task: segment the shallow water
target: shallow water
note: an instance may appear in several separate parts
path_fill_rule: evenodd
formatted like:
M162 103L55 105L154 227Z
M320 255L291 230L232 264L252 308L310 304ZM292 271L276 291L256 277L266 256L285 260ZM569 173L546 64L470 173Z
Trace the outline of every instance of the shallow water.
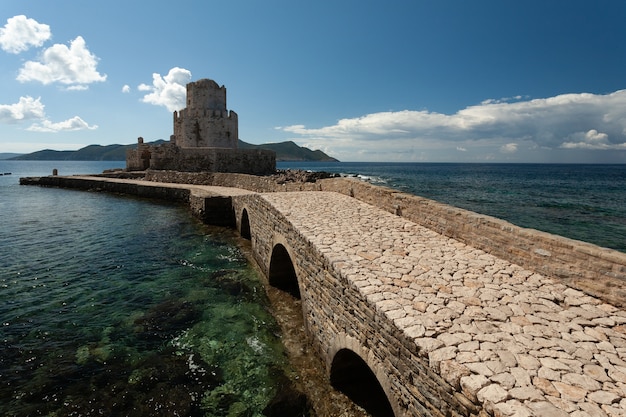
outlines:
M48 415L188 415L259 415L294 372L286 362L279 329L272 315L259 275L235 244L233 231L208 227L191 218L186 207L139 199L78 191L19 186L15 175L10 180L3 176L0 190L0 415L13 416Z

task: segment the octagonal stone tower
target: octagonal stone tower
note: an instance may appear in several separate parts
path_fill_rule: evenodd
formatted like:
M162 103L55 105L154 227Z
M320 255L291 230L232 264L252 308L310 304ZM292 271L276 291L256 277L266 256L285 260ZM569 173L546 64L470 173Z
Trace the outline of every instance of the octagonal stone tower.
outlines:
M195 82L188 83L186 87L187 92L186 107L178 112L174 110L174 131L170 141L181 148L219 148L236 149L238 142L238 115L233 111L226 110L226 88L209 79L202 79Z
M186 108L173 113L173 133L170 137L170 141L162 144L144 144L142 137L138 139L137 149L128 149L126 156L126 170L131 171L154 170L166 170L190 172L214 172L237 173L260 175L270 175L276 172L276 155L274 151L263 149L238 149L238 117L236 113L226 109L226 88L209 79L203 79L186 84Z

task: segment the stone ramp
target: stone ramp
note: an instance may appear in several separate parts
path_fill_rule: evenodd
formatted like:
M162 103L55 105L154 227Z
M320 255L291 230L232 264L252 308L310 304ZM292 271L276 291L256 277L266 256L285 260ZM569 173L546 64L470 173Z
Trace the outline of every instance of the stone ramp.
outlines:
M262 193L263 198L285 215L292 225L326 257L333 273L343 276L383 316L390 321L418 346L420 354L449 384L497 416L626 416L626 312L548 278L441 235L407 220L341 194L324 192Z

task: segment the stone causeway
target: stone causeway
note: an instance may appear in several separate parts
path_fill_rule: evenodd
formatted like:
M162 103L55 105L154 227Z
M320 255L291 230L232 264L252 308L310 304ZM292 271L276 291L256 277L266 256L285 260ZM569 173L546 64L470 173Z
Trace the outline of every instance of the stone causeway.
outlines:
M336 185L313 185L301 191L267 192L228 187L95 177L68 177L47 183L43 176L34 184L119 191L172 198L171 190L185 190L186 195L177 195L177 199L189 201L195 213L204 216L215 204L210 200L223 198L238 230L249 227L252 247L261 269L271 278L275 247L285 246L298 279L307 329L319 354L325 357L332 378L335 354L347 348L357 353L374 372L390 402L394 416L572 416L577 417L626 416L626 308L608 298L592 294L530 266L549 250L537 249L527 265L520 264L444 234L403 215L411 205L380 207L353 196L359 186L351 182L344 192L335 192ZM610 252L606 255L623 262L624 256ZM625 271L626 267L617 265L611 271ZM155 191L138 191L128 186L151 189ZM584 250L597 256L595 248Z
M496 415L593 416L626 416L626 312L562 284L374 207L337 193L264 193L263 197L287 216L297 230L326 256L330 265L360 292L362 296L418 346L420 354L446 381L473 401L488 405Z

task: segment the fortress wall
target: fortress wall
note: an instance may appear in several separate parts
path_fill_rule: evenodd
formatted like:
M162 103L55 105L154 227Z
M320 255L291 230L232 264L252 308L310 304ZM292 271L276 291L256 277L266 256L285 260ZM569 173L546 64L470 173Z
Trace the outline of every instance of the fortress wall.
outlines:
M195 82L191 82L186 85L186 99L188 108L202 109L205 108L226 110L226 97L227 99L226 88L223 86L219 86L214 80L206 79L201 79Z
M144 179L150 181L219 186L239 188L261 193L266 192L297 191L321 191L321 183L303 183L287 182L283 184L277 184L274 178L267 176L255 176L246 174L214 172L183 172L171 170L160 170L156 171L146 171Z
M229 116L227 111L205 110L201 111L201 114L189 116L190 111L186 110L185 117L175 123L175 135L177 145L184 148L212 147L219 148L229 148L233 149L237 148L238 134L238 119L237 114L231 111Z
M275 172L275 153L271 151L251 149L202 148L182 148L162 145L153 150L150 167L156 170L170 170L174 171L184 165L185 171L196 172L206 171L221 172L242 172L257 175L264 175Z
M126 169L130 171L140 171L146 168L141 158L141 153L139 149L128 149L126 152Z
M248 212L254 258L267 277L269 276L272 251L275 244L281 244L287 248L294 266L300 287L306 332L316 353L326 360L328 373L335 353L342 349L350 349L361 357L376 375L391 402L397 417L408 416L465 417L478 414L481 408L474 404L449 384L429 365L428 352L419 352L418 346L403 333L392 321L375 311L375 304L356 286L352 285L341 268L341 262L333 262L287 221L283 215L260 195L233 196L233 206L238 223L244 209Z

